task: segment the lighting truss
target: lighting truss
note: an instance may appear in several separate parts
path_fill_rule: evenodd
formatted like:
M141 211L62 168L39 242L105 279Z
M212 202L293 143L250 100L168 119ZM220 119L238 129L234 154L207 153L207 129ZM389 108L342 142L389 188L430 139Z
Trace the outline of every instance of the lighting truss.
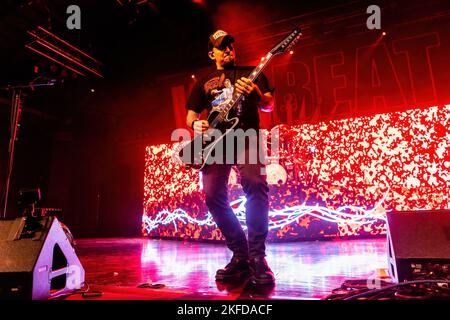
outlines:
M39 26L35 29L27 32L34 40L25 47L40 55L72 71L81 76L86 76L89 74L99 77L103 77L100 68L101 63L89 55L72 45L58 37L49 31Z

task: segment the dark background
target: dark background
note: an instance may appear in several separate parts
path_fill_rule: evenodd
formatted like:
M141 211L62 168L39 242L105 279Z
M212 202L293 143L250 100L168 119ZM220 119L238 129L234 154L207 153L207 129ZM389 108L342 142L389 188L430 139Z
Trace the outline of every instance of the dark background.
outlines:
M47 0L32 1L7 0L0 3L0 87L11 85L25 85L34 80L56 79L56 86L25 90L11 185L8 217L17 216L17 193L20 188L40 187L43 193L43 206L63 208L65 222L77 237L139 235L143 196L144 151L145 145L168 142L170 131L174 126L174 113L159 102L173 80L186 76L211 65L206 54L208 37L216 28L223 28L231 33L241 33L246 42L240 49L242 60L251 60L257 52L252 41L272 43L287 31L278 27L297 17L306 24L305 37L311 41L327 41L326 36L338 40L349 32L344 27L327 29L322 21L358 12L358 28L364 28L367 5L378 4L383 8L381 25L389 27L402 19L405 10L417 17L426 19L434 14L449 14L448 2L431 0L426 3L406 1L250 1L167 0L139 1L88 0L66 1ZM27 31L42 26L101 61L104 78L75 76L48 60L26 49L24 45L31 41ZM0 193L4 194L12 91L0 90ZM82 30L67 30L66 25L66 7L76 3L81 9ZM424 22L424 30L430 25Z

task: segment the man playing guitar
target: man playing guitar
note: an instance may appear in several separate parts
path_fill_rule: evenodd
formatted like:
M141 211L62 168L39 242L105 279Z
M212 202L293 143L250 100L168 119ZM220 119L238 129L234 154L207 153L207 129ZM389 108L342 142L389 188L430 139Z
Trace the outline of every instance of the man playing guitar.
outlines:
M268 233L268 187L265 174L263 160L256 163L234 163L240 171L243 190L246 196L246 221L248 232L248 241L244 231L228 202L228 189L227 184L232 164L228 163L215 163L206 165L202 168L203 186L207 206L220 230L225 238L227 246L233 253L232 259L223 269L219 269L216 274L216 281L227 281L245 278L249 276L254 284L274 284L274 276L266 261L265 244ZM252 129L259 131L259 109L266 112L271 112L273 108L273 90L269 86L267 78L262 73L253 81L247 78L253 67L239 67L235 65L236 55L233 44L234 38L221 29L211 35L209 39L209 57L215 63L216 69L207 76L197 81L192 90L186 105L187 111L186 124L197 134L203 134L210 127L208 121L199 119L200 113L206 109L210 112L233 97L233 89L244 96L238 107L231 111L239 120L237 128L245 130ZM245 145L245 154L254 151L251 146Z

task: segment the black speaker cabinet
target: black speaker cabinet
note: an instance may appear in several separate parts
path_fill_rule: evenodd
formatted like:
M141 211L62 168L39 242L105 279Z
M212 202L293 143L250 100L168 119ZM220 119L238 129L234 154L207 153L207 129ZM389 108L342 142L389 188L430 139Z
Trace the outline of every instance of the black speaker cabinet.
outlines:
M389 273L392 279L397 282L402 282L406 280L414 280L422 278L432 273L434 277L450 277L450 210L435 210L431 211L421 210L419 211L412 211L392 212L387 214L388 235L387 236Z
M54 298L74 291L81 288L84 284L85 272L67 236L56 217L42 217L30 219L20 218L13 220L0 220L0 299L26 299L41 300Z

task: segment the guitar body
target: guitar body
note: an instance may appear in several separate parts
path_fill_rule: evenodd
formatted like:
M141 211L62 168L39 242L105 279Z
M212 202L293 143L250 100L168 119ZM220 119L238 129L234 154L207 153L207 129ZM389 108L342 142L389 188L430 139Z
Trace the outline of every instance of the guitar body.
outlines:
M187 145L183 147L179 153L179 157L186 167L198 170L201 170L213 156L219 156L214 153L219 150L223 153L224 147L215 149L218 143L222 143L227 134L239 124L239 120L236 116L228 120L228 115L221 121L218 124L215 128L209 129L202 135L196 135L194 139L190 141ZM216 117L220 116L220 112L216 111L212 111L208 117L208 122L213 123Z

